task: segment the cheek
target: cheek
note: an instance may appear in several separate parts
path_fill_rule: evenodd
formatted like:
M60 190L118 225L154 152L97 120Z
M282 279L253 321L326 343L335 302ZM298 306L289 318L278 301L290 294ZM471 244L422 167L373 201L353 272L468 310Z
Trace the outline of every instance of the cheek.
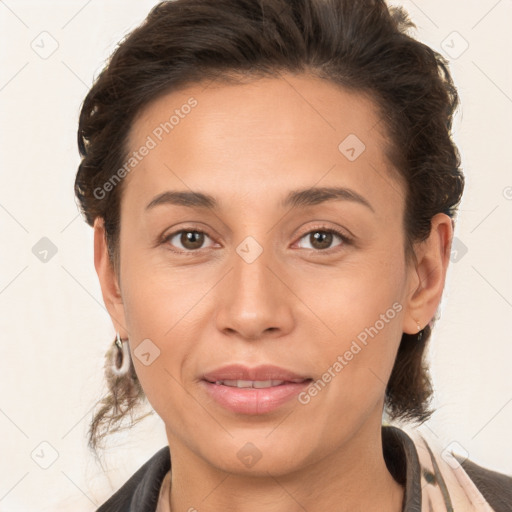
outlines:
M318 325L324 327L322 336L327 346L337 346L341 349L348 340L355 340L360 334L360 339L363 343L368 328L376 336L375 329L384 335L401 332L401 310L403 310L404 292L406 285L403 260L389 257L385 258L377 254L372 257L366 257L347 263L341 262L339 267L329 269L328 271L306 272L294 278L296 294L304 298L311 312L318 320Z
M323 395L323 399L311 398L311 402L316 399L318 407L327 407L333 411L332 421L347 420L347 414L361 414L364 408L372 409L382 397L391 372L402 334L406 282L403 261L397 258L379 257L349 269L340 270L329 279L323 279L319 293L309 295L308 306L322 322L317 322L319 334L315 337L315 343L304 344L304 358L315 361L320 377L316 393ZM297 293L304 297L306 287ZM303 280L306 286L312 284Z
M211 307L208 294L216 280L213 276L184 269L172 268L162 263L162 258L152 259L152 254L134 251L123 257L122 266L123 300L127 327L130 333L130 346L136 373L148 400L161 417L177 418L182 416L182 411L190 408L190 396L183 390L192 365L193 356L197 351L197 340L204 338L202 331L205 327L204 319L212 318L207 308Z
M153 338L160 340L171 338L173 330L178 330L194 316L197 307L214 282L214 276L206 276L205 272L195 271L191 266L173 267L167 261L164 249L143 250L133 244L134 250L123 255L121 273L124 309L129 330L135 337Z

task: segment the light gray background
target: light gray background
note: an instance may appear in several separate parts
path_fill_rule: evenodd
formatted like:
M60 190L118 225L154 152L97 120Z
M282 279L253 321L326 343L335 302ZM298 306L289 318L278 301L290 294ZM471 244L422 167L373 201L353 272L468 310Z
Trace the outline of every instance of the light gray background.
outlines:
M143 20L154 1L99 0L33 1L0 0L0 31L2 59L0 70L0 144L2 183L0 190L0 330L2 337L0 360L0 511L94 510L166 441L163 424L156 414L124 435L114 437L105 459L110 471L105 474L86 448L86 432L94 403L105 393L102 369L104 352L115 334L103 304L93 264L92 229L81 220L74 201L73 182L79 160L76 145L77 114L82 99L118 41ZM436 328L430 352L435 383L437 412L422 429L442 449L450 445L476 462L512 474L512 387L511 383L512 257L512 210L511 133L512 103L511 0L448 1L403 1L417 27L416 37L438 50L447 52L462 104L455 123L455 139L461 151L467 184L456 230L457 241L442 305L442 317ZM57 252L44 254L40 240L47 236Z

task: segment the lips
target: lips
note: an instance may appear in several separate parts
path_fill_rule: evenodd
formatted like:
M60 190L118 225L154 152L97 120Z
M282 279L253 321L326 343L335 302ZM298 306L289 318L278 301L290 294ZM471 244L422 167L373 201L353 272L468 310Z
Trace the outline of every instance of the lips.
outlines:
M252 368L247 367L240 365L229 365L207 373L203 376L204 380L214 383L216 382L237 381L249 381L254 382L261 381L301 382L310 378L310 377L298 374L276 366L270 365L262 365Z
M207 395L224 408L240 414L263 414L276 410L288 402L308 385L312 379L307 376L302 375L271 365L266 365L250 368L240 365L231 365L206 373L203 377L202 383Z

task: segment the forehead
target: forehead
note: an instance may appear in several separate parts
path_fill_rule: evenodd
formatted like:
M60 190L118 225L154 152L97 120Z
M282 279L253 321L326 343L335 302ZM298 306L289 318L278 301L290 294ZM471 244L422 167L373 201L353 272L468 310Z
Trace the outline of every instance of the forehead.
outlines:
M266 78L240 84L212 83L197 83L162 96L144 108L133 123L128 142L128 153L148 147L126 177L128 192L140 198L165 188L207 190L214 195L256 195L264 191L266 198L274 193L280 197L294 185L306 187L344 185L363 191L368 196L402 202L402 189L386 157L388 141L376 105L370 97L344 89L322 79L301 75L282 75L278 78Z

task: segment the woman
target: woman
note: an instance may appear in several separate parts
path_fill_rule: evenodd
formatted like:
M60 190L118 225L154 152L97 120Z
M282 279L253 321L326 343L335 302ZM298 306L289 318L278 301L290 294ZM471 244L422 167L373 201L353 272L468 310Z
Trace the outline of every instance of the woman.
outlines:
M158 4L144 23L122 42L85 99L80 116L79 143L82 159L76 180L76 194L87 222L94 227L95 263L105 303L118 335L107 356L106 369L111 393L91 424L90 443L94 449L107 428L133 411L144 396L164 422L168 441L99 511L335 510L339 511L512 510L512 479L451 455L435 453L423 439L382 423L383 411L393 420L425 421L430 415L431 382L423 358L444 286L453 232L453 221L464 185L458 151L451 139L452 116L459 100L444 58L405 33L411 24L403 10L389 8L381 1L180 0Z

